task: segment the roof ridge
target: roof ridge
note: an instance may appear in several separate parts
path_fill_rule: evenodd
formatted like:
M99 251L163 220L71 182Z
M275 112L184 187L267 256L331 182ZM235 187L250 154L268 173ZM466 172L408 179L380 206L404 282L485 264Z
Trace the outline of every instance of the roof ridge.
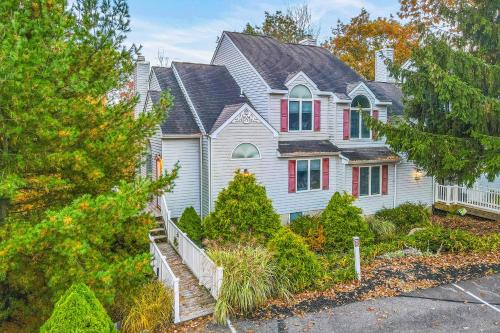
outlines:
M197 65L206 66L220 67L224 67L225 68L227 66L223 65L210 64L202 63L198 63L186 61L172 61L172 63L179 64Z
M314 47L322 49L326 49L325 48L319 45L299 44L301 43L285 42L281 41L276 38L272 36L263 35L257 34L253 34L242 32L230 31L224 30L223 33L234 33L248 36L253 37L261 37L275 40L276 41L279 43L287 45L303 46L310 47Z

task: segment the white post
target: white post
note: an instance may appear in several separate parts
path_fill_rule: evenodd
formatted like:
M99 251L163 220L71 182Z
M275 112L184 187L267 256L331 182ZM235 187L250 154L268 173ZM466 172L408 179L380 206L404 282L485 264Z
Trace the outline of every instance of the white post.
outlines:
M177 277L176 276L173 282L174 284L173 292L174 290L174 323L176 323L180 322L180 307L179 288L179 278Z
M353 237L354 250L355 268L356 274L359 281L361 281L361 277L360 258L360 252L359 248L360 244L360 240L359 237L355 236L357 237Z

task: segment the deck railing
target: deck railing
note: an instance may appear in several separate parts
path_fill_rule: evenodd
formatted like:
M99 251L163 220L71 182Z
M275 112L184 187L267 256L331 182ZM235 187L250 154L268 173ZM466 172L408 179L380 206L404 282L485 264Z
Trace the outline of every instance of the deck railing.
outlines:
M153 269L157 276L160 281L173 290L174 302L173 301L174 322L177 323L180 321L180 310L179 287L179 278L175 276L173 272L167 262L165 257L160 250L151 235L149 236L150 242L150 252L152 256L152 263Z
M442 202L446 204L461 204L497 213L500 213L500 190L480 188L468 188L464 186L454 185L443 185L436 183L435 196L435 201Z
M218 299L223 277L223 268L216 265L208 256L203 249L199 248L191 239L174 224L170 218L170 213L167 206L165 196L162 196L160 200L161 211L165 224L165 229L170 243L178 253L182 259L184 264L188 266L191 271L199 281L199 283L207 288L215 299Z

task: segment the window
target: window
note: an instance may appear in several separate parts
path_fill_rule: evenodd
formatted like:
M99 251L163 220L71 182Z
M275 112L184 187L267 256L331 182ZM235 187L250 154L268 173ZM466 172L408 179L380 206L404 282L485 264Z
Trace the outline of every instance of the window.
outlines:
M301 212L293 212L295 213L290 213L289 216L289 221L292 222L303 215L303 213Z
M243 143L239 145L233 150L231 158L234 159L251 159L260 158L260 154L259 151L255 145L248 143Z
M353 100L351 104L350 113L350 137L355 139L358 138L366 139L371 137L371 131L363 119L363 115L367 116L371 116L371 106L368 98L362 95L357 95Z
M360 167L359 186L359 195L362 196L378 195L381 194L381 166L372 166L370 167Z
M289 95L289 117L288 115L289 122L288 126L290 131L308 130L312 130L313 114L312 95L309 89L303 85L296 85L291 91Z
M296 175L297 183L297 191L317 190L321 188L321 159L315 159L313 160L298 160L297 163Z

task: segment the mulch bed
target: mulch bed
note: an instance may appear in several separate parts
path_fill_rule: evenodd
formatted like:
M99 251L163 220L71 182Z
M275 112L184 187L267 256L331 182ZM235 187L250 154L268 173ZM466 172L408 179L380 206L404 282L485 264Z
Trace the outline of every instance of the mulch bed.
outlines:
M436 256L421 256L391 259L377 260L362 268L363 278L361 284L356 281L338 284L331 289L320 292L308 292L296 295L292 301L274 300L254 315L252 319L275 318L282 318L306 312L313 312L358 301L382 297L390 297L415 290L429 288L462 280L473 279L500 272L500 252L496 253L476 254L448 254Z
M447 228L464 230L476 235L485 235L495 233L500 233L500 221L494 221L468 216L461 217L461 216L441 214L436 214L431 217L432 224L440 225Z
M306 292L296 295L290 300L273 300L254 314L250 319L264 319L275 318L280 319L309 312L313 312L354 302L383 297L390 297L420 289L424 289L459 281L473 279L493 274L500 273L500 252L476 254L470 253L448 254L429 256L419 256L389 259L378 259L362 267L363 278L361 283L354 281L336 284L333 288L323 291ZM169 332L202 332L212 320L212 315L172 327Z

